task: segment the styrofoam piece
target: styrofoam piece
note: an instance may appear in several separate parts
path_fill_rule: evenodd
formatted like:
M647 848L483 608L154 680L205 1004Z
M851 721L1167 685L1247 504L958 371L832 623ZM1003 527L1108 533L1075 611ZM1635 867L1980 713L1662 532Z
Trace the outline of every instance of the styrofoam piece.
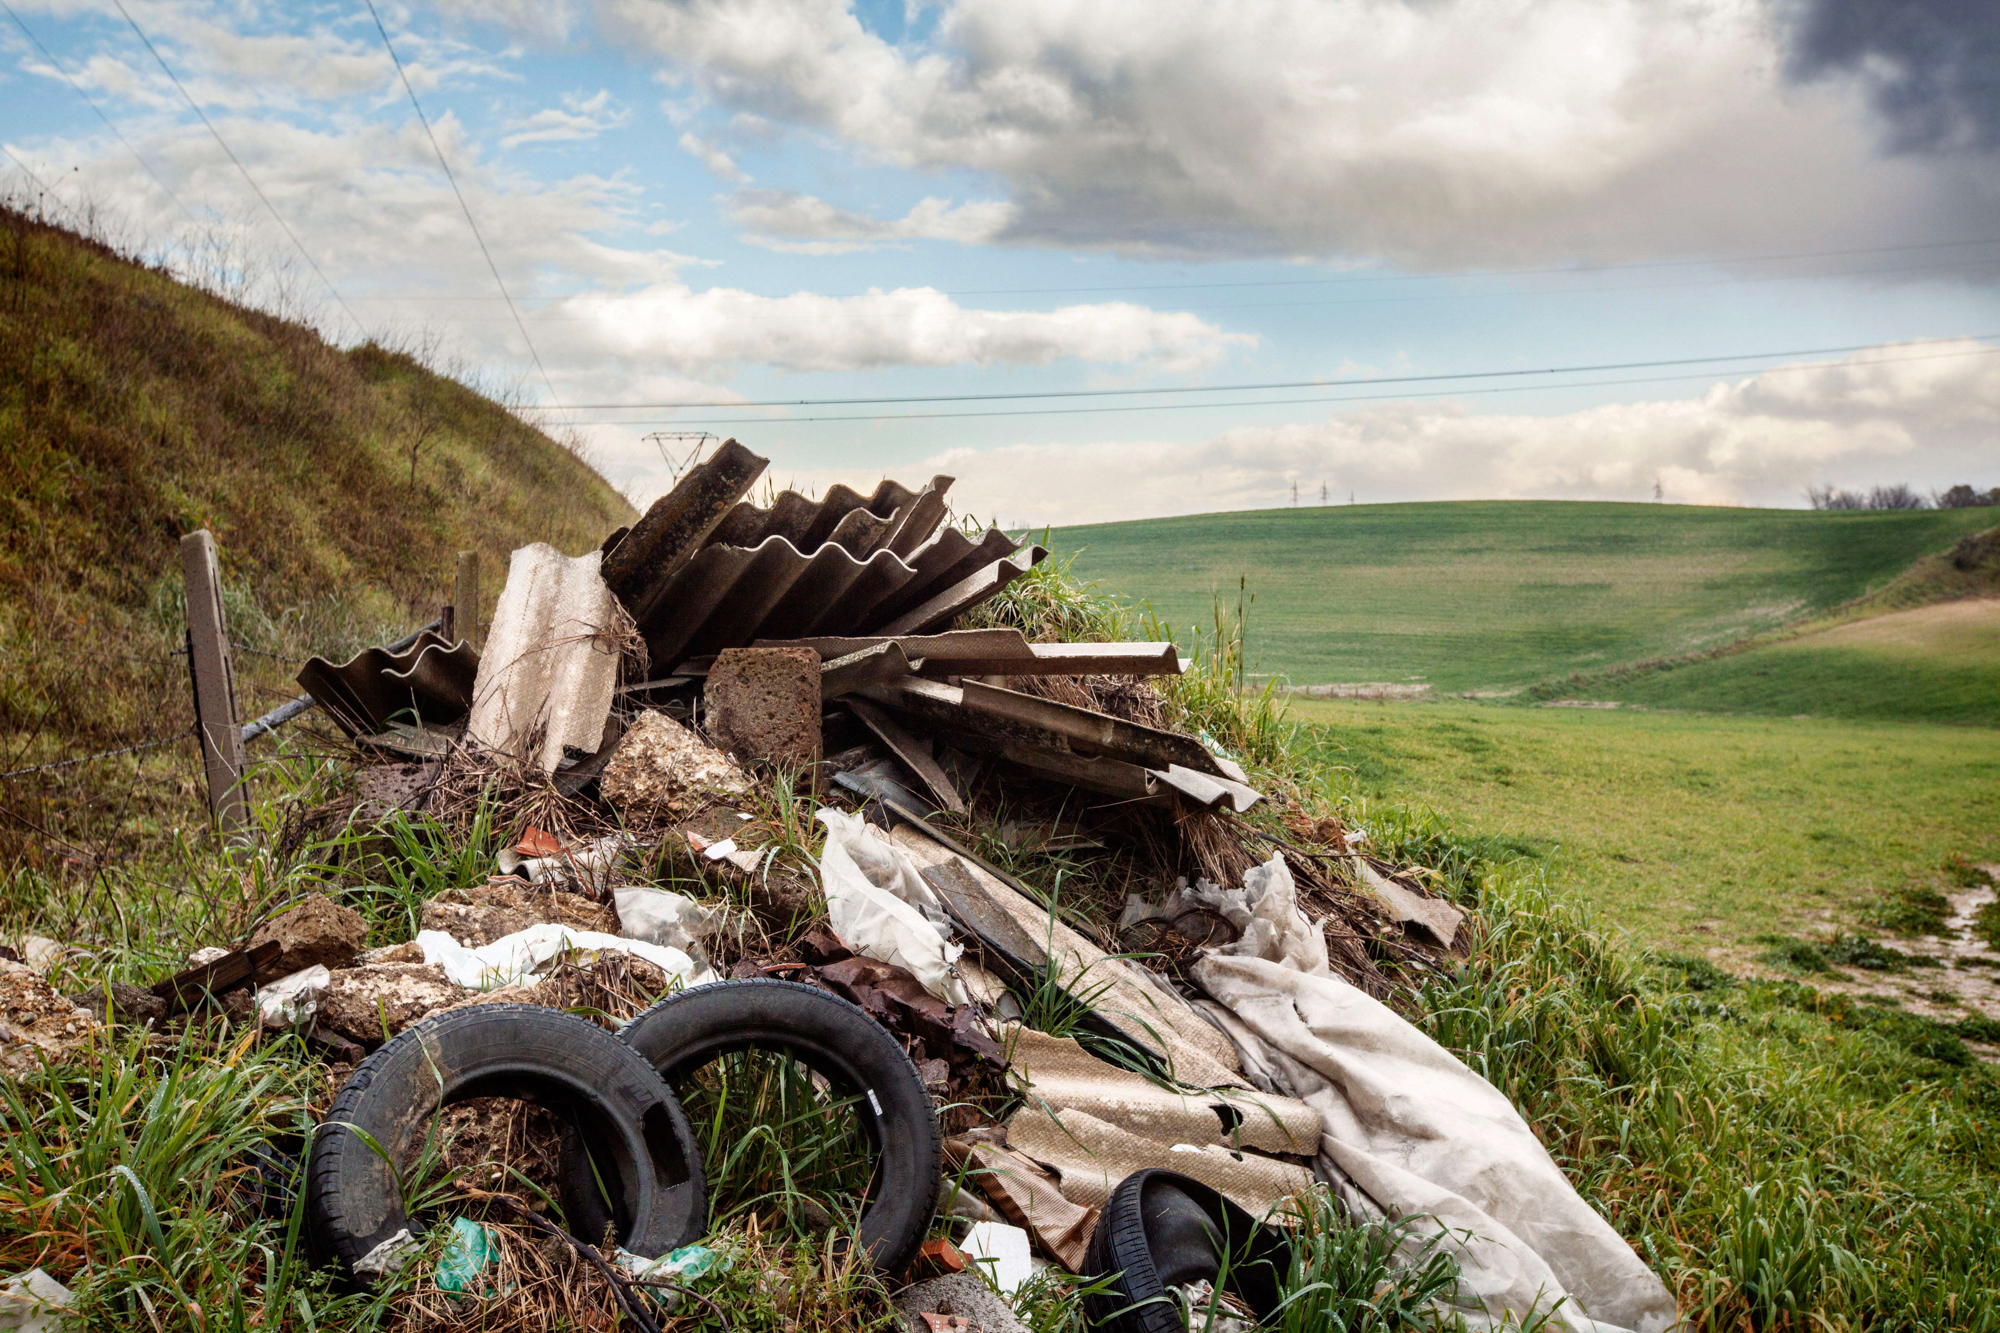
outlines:
M1006 1223L974 1222L957 1248L977 1267L987 1274L997 1289L1010 1297L1033 1275L1029 1234L1022 1228Z

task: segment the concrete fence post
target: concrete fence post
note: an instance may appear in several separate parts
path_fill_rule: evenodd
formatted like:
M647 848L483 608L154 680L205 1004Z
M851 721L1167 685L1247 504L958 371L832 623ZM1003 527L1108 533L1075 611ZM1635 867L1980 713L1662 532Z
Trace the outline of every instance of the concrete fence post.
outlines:
M216 545L210 532L201 530L181 538L181 550L188 614L188 641L197 721L212 814L224 839L247 830L250 820L244 785L243 745L237 713L232 656L226 626Z

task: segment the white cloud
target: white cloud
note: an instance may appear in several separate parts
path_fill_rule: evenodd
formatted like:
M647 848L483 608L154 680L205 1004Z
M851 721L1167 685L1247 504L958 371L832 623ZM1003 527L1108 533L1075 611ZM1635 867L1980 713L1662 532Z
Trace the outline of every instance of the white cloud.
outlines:
M722 148L697 135L693 131L683 132L678 141L679 146L702 163L704 167L717 176L733 183L747 182L750 178Z
M966 245L987 244L1003 233L1015 214L1015 205L1006 201L973 202L954 206L950 200L931 197L922 198L902 219L881 219L843 209L813 196L775 190L739 190L728 201L726 211L731 221L747 230L746 240L780 251L813 254L834 254L915 240L943 240Z
M961 479L953 491L974 511L1034 523L1074 523L1286 504L1293 482L1313 496L1324 481L1339 500L1353 490L1362 501L1487 498L1650 500L1656 478L1670 500L1684 503L1797 505L1807 484L1825 481L1853 487L1906 481L1922 488L1997 481L1992 442L2000 431L2000 348L1969 341L1876 349L1827 369L1767 372L1688 398L1614 404L1554 415L1476 412L1461 402L1400 402L1298 425L1236 427L1199 443L1117 442L1019 445L988 450L951 450L900 470L911 475L945 472Z
M900 289L839 298L807 293L772 298L723 287L697 292L679 283L664 283L610 301L583 297L562 303L544 319L569 329L574 341L620 356L694 375L752 362L791 371L846 371L902 366L1045 364L1067 358L1168 372L1194 371L1213 365L1233 347L1254 346L1254 337L1229 333L1189 313L1157 311L1125 301L1071 306L1048 311L967 310L932 288Z
M1017 243L1197 256L1365 254L1417 266L1564 258L1616 259L1744 248L1793 248L1802 231L1829 245L1979 231L2000 201L2000 176L1986 159L1880 158L1860 91L1845 83L1788 87L1769 8L1760 0L1287 0L1135 0L1079 6L1067 0L946 0L928 42L895 46L871 34L841 0L600 0L610 40L650 48L668 77L727 110L844 140L862 160L928 171L973 169L1004 182L1016 207L1002 235Z
M630 111L616 105L608 89L587 98L580 93L563 93L560 108L545 108L526 117L506 121L501 146L510 149L524 143L590 141L606 130L622 127L630 120Z

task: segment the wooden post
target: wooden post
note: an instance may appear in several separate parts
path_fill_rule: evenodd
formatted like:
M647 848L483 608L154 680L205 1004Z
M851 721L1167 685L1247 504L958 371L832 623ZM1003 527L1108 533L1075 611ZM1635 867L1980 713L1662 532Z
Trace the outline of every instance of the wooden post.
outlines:
M181 552L187 597L190 661L193 674L197 729L200 738L212 813L221 834L226 838L247 830L250 820L243 784L244 767L241 731L237 716L232 659L223 608L217 551L212 535L203 529L181 539Z
M440 605L437 621L439 637L449 644L457 642L455 608L453 603L446 602Z
M480 632L479 567L479 556L477 551L462 551L457 553L453 602L455 637L469 640L475 648L479 648L483 637ZM443 636L449 641L455 641L454 634L448 632Z

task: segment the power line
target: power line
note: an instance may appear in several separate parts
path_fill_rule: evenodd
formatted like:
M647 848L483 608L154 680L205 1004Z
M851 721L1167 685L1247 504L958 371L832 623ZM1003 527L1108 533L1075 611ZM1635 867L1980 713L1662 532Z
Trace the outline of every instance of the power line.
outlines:
M124 136L117 126L71 75L58 57L46 47L5 0L0 0L0 4L30 41L62 76L76 94L85 101L153 180L168 196L191 222L200 222L193 213L179 198L150 164Z
M1108 414L1228 409L1267 406L1468 397L1536 391L1545 388L1563 389L1706 380L1713 372L1704 373L1475 388L1359 395L1340 395L1198 403L1130 404L1096 407L1022 409L976 412L921 412L898 414L854 414L812 417L673 418L662 421L605 420L575 423L581 425L748 425L781 426L808 423L897 421L929 421L951 419ZM1857 361L1828 361L1758 370L1760 376L1854 366L1864 366L1980 356L2000 355L2000 347L1971 351Z
M1174 284L1119 284L1095 286L947 290L940 293L947 296L1026 295L1133 291L1159 291L1445 281L1558 275L1571 276L1662 268L1715 266L1730 264L1828 258L2000 245L2000 237L1892 246L1739 255L1697 259L1650 261L1621 264L1573 265L1528 269L1489 269L1430 274L1347 275L1342 277L1253 280ZM647 299L647 294L574 291L521 297L524 301L595 300L609 301ZM364 301L482 302L500 299L481 295L412 294L400 296L371 296L355 298ZM1771 277L1823 275L1767 275Z
M42 191L46 196L54 193L51 187L24 161L2 145L0 145L0 151L4 151L8 157L28 175Z
M188 92L126 8L123 0L112 0L116 6L186 102L208 130L261 202L363 336L368 337L368 331L349 306L338 290L267 197L233 151Z
M466 200L436 138L372 0L365 1L423 128L499 289L556 406L561 409L560 399L513 300L473 217Z
M729 408L830 406L998 401L1028 399L1083 398L1321 388L1608 372L1802 356L1822 356L1875 349L1883 345L1879 343L1629 362L1362 378L1333 381L1325 379L1239 383L1222 385L949 395L922 395L813 399L757 400L727 404L708 401L679 401L628 403L588 403L571 405L578 410L654 410L725 407ZM1975 335L1973 340L2000 338L2000 334Z

